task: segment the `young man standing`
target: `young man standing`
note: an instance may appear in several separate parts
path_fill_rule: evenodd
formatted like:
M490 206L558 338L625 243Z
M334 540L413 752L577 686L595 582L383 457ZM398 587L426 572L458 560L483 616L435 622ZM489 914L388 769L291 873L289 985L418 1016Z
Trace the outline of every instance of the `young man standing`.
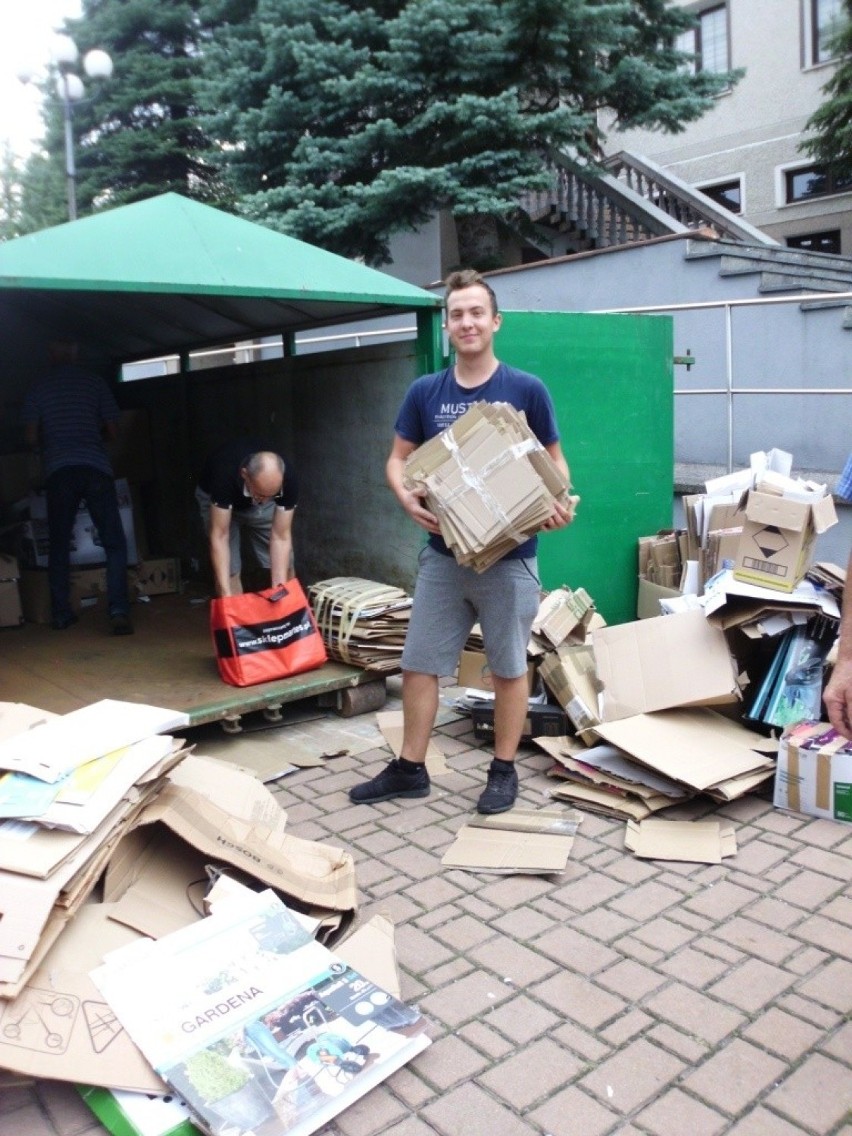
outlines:
M390 799L427 797L431 787L424 761L439 702L439 676L454 674L462 648L474 623L479 622L495 690L495 746L485 788L476 807L481 814L501 813L513 807L519 787L514 762L528 709L527 644L540 599L535 536L519 546L481 574L459 565L441 538L437 518L425 506L423 493L407 490L403 481L406 458L426 440L444 431L476 401L507 402L525 413L529 427L569 480L550 394L539 378L512 368L496 359L493 342L501 321L494 292L476 272L467 270L451 274L445 283L447 332L457 358L453 367L417 379L407 393L395 423L395 436L386 467L387 481L408 516L430 535L421 555L409 627L402 658L404 727L401 755L374 778L349 790L354 803L374 803ZM557 502L544 529L553 530L569 525L574 513Z

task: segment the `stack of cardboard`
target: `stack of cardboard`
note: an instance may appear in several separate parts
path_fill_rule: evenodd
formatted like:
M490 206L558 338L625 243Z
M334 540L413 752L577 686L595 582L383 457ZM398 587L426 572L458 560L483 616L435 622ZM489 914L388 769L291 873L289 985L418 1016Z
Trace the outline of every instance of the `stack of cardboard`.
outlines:
M792 475L792 455L775 449L751 455L749 468L706 481L704 494L689 495L683 498L685 530L667 530L639 540L639 587L637 613L640 618L673 609L668 601L679 596L701 596L720 571L731 570L737 580L782 593L791 593L807 574L815 537L838 522L828 486Z
M105 700L61 717L18 704L2 704L0 716L0 768L7 771L0 780L0 814L6 819L0 830L0 997L16 995L97 882L116 845L160 789L166 773L184 756L181 744L162 732L188 724L187 715L155 707Z
M540 530L552 514L554 499L572 509L579 499L569 495L566 479L528 427L525 416L508 403L476 403L441 434L423 444L409 457L405 467L405 484L411 490L425 490L427 506L438 518L442 536L459 563L481 572Z
M773 777L774 765L764 751L775 747L742 724L710 708L718 705L738 711L741 703L740 681L723 631L709 622L702 611L686 612L592 630L587 644L562 645L543 660L539 672L576 727L578 739L536 739L557 762L556 775L572 784L560 786L559 796L614 815L642 818L686 795L706 794L719 801L743 795ZM607 761L598 761L601 751L594 748L604 741L618 752L602 751Z
M318 627L330 656L347 664L381 672L398 671L413 599L402 589L358 577L336 577L317 582L309 587L309 596Z
M270 791L251 775L224 762L173 750L160 764L173 763L155 794L139 779L139 794L125 823L107 840L99 828L91 836L102 851L66 887L74 887L73 904L62 890L56 903L61 927L49 927L27 961L5 952L0 962L5 968L14 963L21 971L21 980L1 986L3 1022L9 1026L0 1036L0 1067L26 1075L79 1082L141 1092L164 1092L164 1084L113 1017L88 975L114 949L167 935L203 918L206 895L216 880L272 888L288 905L310 917L315 938L331 944L351 926L357 902L353 859L345 850L289 835L285 814ZM23 931L32 939L46 902L31 903L39 888L54 893L53 876L42 879L21 875L20 887L10 887L11 871L0 872L0 928L3 945L24 946ZM6 724L25 725L34 712L11 706ZM18 843L26 849L52 833L22 832L18 825ZM37 712L58 733L65 719ZM67 843L75 834L55 829L55 840ZM56 869L66 879L65 862Z

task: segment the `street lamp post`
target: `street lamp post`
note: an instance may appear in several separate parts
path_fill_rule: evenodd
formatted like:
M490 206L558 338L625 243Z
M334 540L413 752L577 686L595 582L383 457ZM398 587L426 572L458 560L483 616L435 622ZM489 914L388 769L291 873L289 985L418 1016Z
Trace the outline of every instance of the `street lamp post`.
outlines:
M79 51L73 40L68 35L55 35L52 49L52 59L58 70L57 89L62 106L63 116L66 187L69 219L77 220L76 185L76 172L73 125L73 104L82 100L85 95L85 88L82 80L75 70L79 57ZM114 64L108 53L100 49L90 50L82 59L83 72L90 78L105 79L111 76ZM18 78L26 84L34 78L34 72L23 68L18 73Z

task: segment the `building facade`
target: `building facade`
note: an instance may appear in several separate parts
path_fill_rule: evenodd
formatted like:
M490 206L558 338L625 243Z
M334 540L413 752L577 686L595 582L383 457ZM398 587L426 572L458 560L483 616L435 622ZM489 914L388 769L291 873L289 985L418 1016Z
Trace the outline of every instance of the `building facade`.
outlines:
M683 36L678 46L696 55L695 66L715 71L745 70L740 82L716 98L714 108L676 135L645 131L608 132L607 154L624 150L647 157L733 211L783 245L804 250L852 255L852 179L839 183L798 149L808 119L824 99L822 88L836 66L828 47L832 31L845 12L842 0L672 0L697 15L696 28Z

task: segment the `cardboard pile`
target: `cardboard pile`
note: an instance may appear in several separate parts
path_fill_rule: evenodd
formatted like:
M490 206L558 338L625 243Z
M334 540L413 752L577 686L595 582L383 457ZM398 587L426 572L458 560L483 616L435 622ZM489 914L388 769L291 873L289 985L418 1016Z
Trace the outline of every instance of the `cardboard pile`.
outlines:
M666 601L681 595L701 596L720 570L731 570L736 580L783 593L791 593L807 573L815 537L838 522L828 486L792 476L792 455L775 449L751 454L749 468L706 481L704 494L689 495L683 498L685 530L666 530L638 540L639 584L637 615L642 618L667 609Z
M408 623L412 599L404 590L388 585L356 577L336 577L317 582L309 587L309 596L316 621L330 657L348 664L382 672L398 671Z
M155 707L105 700L61 717L18 704L0 704L0 769L6 770L0 781L0 813L5 819L0 829L0 998L18 994L60 933L94 887L118 843L163 785L165 774L182 758L182 745L163 732L188 723L187 715Z
M425 490L427 506L438 518L442 537L460 564L481 572L540 530L552 513L554 499L571 508L580 500L569 496L569 487L559 469L529 429L524 415L508 403L476 403L441 434L426 442L410 455L405 467L405 485L410 489Z
M49 875L37 876L9 868L0 872L0 968L11 978L0 986L3 1022L16 1025L0 1035L0 1066L21 1074L143 1092L164 1092L163 1082L115 1020L88 975L112 949L165 935L198 921L205 913L205 893L217 879L270 888L311 921L315 938L331 944L351 926L357 902L353 860L344 850L293 836L286 831L286 816L269 790L249 774L226 763L193 755L166 736L145 736L139 749L170 748L121 800L127 814L114 830L99 826L84 841L98 851L85 862L74 844L82 837L66 829L42 829L19 821L0 844L0 850L26 864L48 866L49 856L35 853L51 840L54 859L67 847L72 851ZM62 759L43 762L44 771L60 771L95 733L90 712L86 731L63 728L70 715L57 716L7 703L0 718L9 746L0 751L30 761L30 736L43 731L68 742L51 747ZM121 709L120 720L126 736L130 720L151 726L156 708L113 703ZM76 778L72 799L51 805L51 819L60 820L59 811L90 808L80 800L90 781ZM106 759L118 770L128 760ZM104 793L105 778L94 796ZM99 899L93 892L100 880Z

